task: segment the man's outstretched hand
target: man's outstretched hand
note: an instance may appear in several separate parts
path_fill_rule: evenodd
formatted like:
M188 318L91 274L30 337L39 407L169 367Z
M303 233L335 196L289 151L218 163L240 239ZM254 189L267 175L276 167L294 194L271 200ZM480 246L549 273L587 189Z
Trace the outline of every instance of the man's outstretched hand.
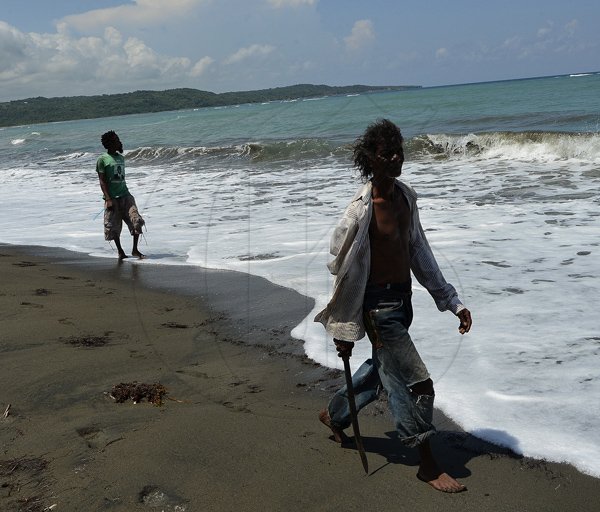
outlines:
M460 321L460 324L458 329L461 334L465 334L465 333L469 332L472 325L472 320L470 311L465 308L457 313L457 315Z
M350 357L352 354L352 350L354 346L354 342L348 342L343 340L335 339L334 337L334 343L336 347L338 353L338 357L343 357L345 356Z

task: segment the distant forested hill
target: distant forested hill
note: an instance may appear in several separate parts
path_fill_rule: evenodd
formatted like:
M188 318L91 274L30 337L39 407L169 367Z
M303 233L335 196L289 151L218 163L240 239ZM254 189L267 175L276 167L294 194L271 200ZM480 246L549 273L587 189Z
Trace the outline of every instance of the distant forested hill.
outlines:
M80 119L87 119L132 114L251 103L285 100L345 94L351 94L389 90L393 91L417 88L419 86L367 86L363 85L335 86L303 84L291 86L252 91L217 93L186 88L158 91L138 91L129 93L91 96L61 97L49 98L39 97L0 103L0 126L9 126Z

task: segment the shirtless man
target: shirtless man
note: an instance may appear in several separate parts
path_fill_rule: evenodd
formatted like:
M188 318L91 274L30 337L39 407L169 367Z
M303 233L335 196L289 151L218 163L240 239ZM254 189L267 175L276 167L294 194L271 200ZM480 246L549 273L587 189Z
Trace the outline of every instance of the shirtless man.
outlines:
M145 222L138 210L134 198L129 192L125 180L125 163L123 155L123 145L118 136L113 130L102 134L101 141L107 152L98 158L96 168L105 203L104 220L104 234L107 241L114 240L118 253L119 261L128 257L122 248L120 240L120 235L122 228L122 222L125 222L133 238L132 255L140 259L146 257L138 250L138 240Z
M459 331L462 335L470 330L472 323L470 311L461 303L454 287L445 281L421 227L414 189L399 180L404 160L402 135L397 126L387 119L371 124L354 145L354 163L367 183L356 193L336 228L331 239L331 252L334 258L327 266L335 277L333 296L327 307L315 317L333 338L338 354L351 354L355 342L367 334L373 346L372 358L365 361L352 377L358 411L376 398L381 385L388 393L388 404L401 439L406 446L419 448L421 459L417 477L442 492L462 492L466 487L441 470L435 460L430 445L430 437L436 432L432 422L434 393L433 382L408 333L412 319L411 290L411 270L416 279L428 290L440 311L450 310L460 319ZM343 430L352 424L345 386L333 396L327 408L320 411L319 420L332 430L335 441L345 443L348 439Z

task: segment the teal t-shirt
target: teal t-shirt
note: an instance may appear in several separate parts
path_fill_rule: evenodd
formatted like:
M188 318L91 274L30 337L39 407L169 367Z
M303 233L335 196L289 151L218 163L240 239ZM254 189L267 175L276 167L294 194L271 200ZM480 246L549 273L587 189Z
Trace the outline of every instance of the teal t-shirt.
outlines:
M125 180L125 161L123 155L119 154L112 155L107 153L105 153L98 158L96 166L96 170L99 174L103 174L108 185L109 194L112 199L129 195Z

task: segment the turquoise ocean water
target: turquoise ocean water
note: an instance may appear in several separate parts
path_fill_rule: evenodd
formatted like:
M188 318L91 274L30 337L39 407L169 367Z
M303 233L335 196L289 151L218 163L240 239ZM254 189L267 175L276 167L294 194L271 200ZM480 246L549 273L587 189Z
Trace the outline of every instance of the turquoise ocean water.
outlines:
M600 477L600 436L594 404L600 396L600 328L596 312L600 297L599 267L600 241L600 72L543 78L215 108L15 127L0 129L0 242L61 247L103 257L115 258L115 251L102 238L102 200L94 168L103 131L115 129L125 144L128 182L149 227L141 247L150 259L127 264L158 265L196 265L237 270L259 275L316 299L315 311L292 332L312 359L335 368L339 364L330 340L312 317L328 300L332 283L326 269L330 231L360 182L350 163L350 144L375 118L388 117L401 127L406 140L407 158L402 177L418 191L422 222L446 278L455 285L474 316L473 332L463 338L456 332L457 320L449 313L440 314L425 291L415 285L413 337L436 382L436 405L472 433L528 455L572 463L584 472ZM365 342L355 351L354 367L368 356L369 344Z

